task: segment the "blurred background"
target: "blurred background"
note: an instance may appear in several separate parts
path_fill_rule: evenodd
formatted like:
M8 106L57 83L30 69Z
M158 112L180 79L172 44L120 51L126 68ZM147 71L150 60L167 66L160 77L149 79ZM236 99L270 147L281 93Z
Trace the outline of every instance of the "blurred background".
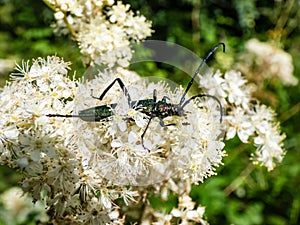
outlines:
M210 224L225 224L248 225L260 224L285 225L293 225L300 224L300 125L300 87L296 82L285 82L284 73L287 77L293 75L300 80L300 0L274 0L266 1L246 0L214 0L210 1L188 0L136 0L123 2L129 3L134 11L138 11L147 18L152 21L154 33L150 39L174 42L191 50L202 57L216 44L221 41L226 44L226 54L216 54L215 59L208 62L210 67L219 69L224 72L233 69L240 69L246 77L257 86L256 98L276 111L283 130L287 136L285 143L286 155L282 163L277 166L273 171L269 172L264 168L252 164L248 159L254 148L243 144L237 139L229 141L225 148L228 154L224 159L224 166L218 168L218 176L211 177L202 184L193 187L191 195L194 201L207 207L205 216ZM2 88L17 62L19 65L22 61L54 54L72 62L71 68L79 77L86 70L78 46L67 36L54 36L51 26L54 20L52 11L45 6L42 1L30 0L0 0L0 84ZM24 202L8 206L6 201L13 201L13 195L9 195L22 176L6 166L0 166L0 224L34 224L35 218L42 218L42 213L36 209L32 209ZM190 77L181 71L164 64L152 62L143 62L132 68L144 76L159 76L168 78L185 86ZM249 40L257 39L274 50L274 55L279 52L277 61L283 74L279 75L273 71L272 60L264 58L265 52L258 45L249 45ZM176 203L173 198L166 202L160 202L154 199L153 204L159 205L169 211ZM293 63L293 71L289 63Z

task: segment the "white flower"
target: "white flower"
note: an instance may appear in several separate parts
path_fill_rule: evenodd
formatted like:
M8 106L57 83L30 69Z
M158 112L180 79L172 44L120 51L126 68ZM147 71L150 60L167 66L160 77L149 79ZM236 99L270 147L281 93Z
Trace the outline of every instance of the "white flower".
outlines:
M284 85L297 85L298 80L293 74L294 67L293 66L292 59L291 55L287 53L281 49L275 46L270 43L265 42L261 42L256 39L249 39L246 44L246 48L249 53L253 55L252 59L256 64L259 71L265 71L260 75L266 78L280 78ZM250 55L247 59L247 64L252 63Z
M275 114L271 109L263 105L256 105L254 109L252 118L256 131L257 135L254 139L254 144L258 147L257 150L253 156L255 162L259 162L261 164L267 166L268 170L272 170L275 166L275 162L281 162L285 153L282 147L284 143L282 143L285 138L285 134L280 134L280 129L278 124L274 122L274 118Z
M17 127L14 125L9 125L11 126L4 127L3 130L0 130L0 141L13 141L17 140L19 133Z
M193 200L187 195L182 195L184 196L180 196L179 199L178 209L174 208L171 212L171 214L172 216L180 218L181 222L179 223L183 225L187 224L186 225L190 224L191 221L199 223L203 225L207 225L208 223L204 220L202 219L205 211L205 208L200 206L198 206L196 210L194 209L195 205L195 203L191 201Z
M173 216L169 214L165 214L157 212L154 212L153 215L154 216L156 221L151 223L151 224L156 225L170 225L172 224L171 221L173 217Z
M63 214L70 204L74 205L74 197L71 195L75 190L80 177L81 166L80 155L78 155L78 147L74 139L74 128L71 120L51 119L45 115L55 112L58 113L68 113L73 109L73 105L65 102L74 98L78 83L66 77L69 64L54 56L46 59L36 59L30 68L29 61L18 67L18 73L13 74L13 80L5 86L0 94L1 102L1 121L0 125L1 151L1 163L3 163L20 169L25 172L26 176L23 182L23 189L32 192L35 201L41 198L40 192L43 188L45 196L48 194L47 203L48 207L54 207L55 214L59 215Z
M254 144L257 148L252 157L253 161L265 166L271 171L274 167L276 162L281 162L284 154L284 150L282 147L282 142L285 138L285 134L280 134L280 127L275 121L275 114L271 109L263 105L258 104L250 104L250 100L253 102L259 102L252 97L255 87L248 83L243 77L240 72L232 71L226 72L223 78L221 73L217 71L215 74L207 74L201 78L200 82L203 86L205 91L210 94L219 97L222 102L224 108L227 108L228 115L224 115L224 119L226 124L226 139L232 139L237 135L243 143L250 143L249 140L254 140ZM270 55L273 51L270 46L262 45L258 45L261 47L265 47L264 51L260 48L252 51L265 52ZM202 161L202 156L198 159ZM210 143L215 143L211 141Z
M221 77L222 75L223 74L219 71L215 71L217 72L213 74L213 76L209 73L207 73L203 76L201 76L199 86L200 88L204 88L205 89L205 93L215 96L221 100L222 100L227 97L227 95L223 87L223 84L228 81ZM224 102L223 100L222 103Z
M225 72L224 79L226 82L223 83L223 88L224 90L227 94L228 98L228 102L236 105L240 105L246 108L249 103L250 99L250 94L247 87L245 85L247 81L243 78L240 72L233 71Z
M220 71L215 72L214 74L208 73L201 77L199 87L204 89L206 93L214 96L218 98L222 103L224 108L228 105L232 105L244 107L243 108L248 110L250 101L253 97L251 96L255 89L253 85L247 83L247 80L243 77L241 73L233 70L230 71L227 71L224 76Z
M246 113L244 109L238 107L231 109L234 111L229 112L229 116L226 116L226 120L229 126L226 135L227 139L231 139L237 134L241 141L245 143L249 142L248 141L249 136L250 136L254 133L255 129L252 124L251 117Z
M26 207L27 203L25 202L28 201L27 196L25 196L22 190L22 189L15 187L10 189L1 195L1 202L4 204L5 208L14 212L17 213L21 208Z
M77 41L82 53L90 60L94 63L107 65L108 67L112 67L116 65L120 66L127 67L132 56L132 53L130 47L130 41L140 41L151 35L152 31L150 28L151 24L144 16L140 15L135 16L131 10L129 4L123 4L120 0L114 5L114 0L104 1L97 1L93 0L83 1L82 0L72 1L61 0L57 1L53 1L47 0L57 11L55 15L57 22L55 26L55 31L64 34L69 31ZM65 17L68 13L67 20L63 20Z
M33 213L35 216L35 221L47 222L49 218L46 214L45 206L40 201L35 203L34 205L32 202L32 198L27 194L23 192L21 188L17 187L13 187L0 194L0 199L2 206L2 214L6 214L4 215L14 224L19 222L20 221L25 221L25 218L29 218Z
M55 13L54 16L56 20L62 20L64 17L65 16L63 12L59 11Z

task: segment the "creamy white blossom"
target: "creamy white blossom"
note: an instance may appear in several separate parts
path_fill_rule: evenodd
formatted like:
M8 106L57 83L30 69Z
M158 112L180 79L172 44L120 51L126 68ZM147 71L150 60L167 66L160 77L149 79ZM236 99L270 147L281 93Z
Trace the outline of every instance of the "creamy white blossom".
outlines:
M227 71L224 76L218 71L214 74L207 74L201 77L200 87L204 89L207 93L213 94L221 100L226 108L227 114L224 119L226 123L226 139L232 139L237 135L243 143L248 143L253 140L254 144L257 148L252 158L256 162L265 166L270 170L274 169L276 161L280 163L285 153L283 146L283 140L285 139L285 135L280 132L280 127L276 121L274 111L262 104L252 96L255 90L255 86L247 82L240 72L234 71Z
M174 224L187 225L191 225L196 223L199 224L204 225L208 225L208 222L203 219L203 216L205 211L205 207L199 206L198 205L195 209L196 203L192 201L191 197L190 197L185 193L186 194L182 194L179 198L178 206L177 208L173 208L169 214L156 211L153 212L154 222L150 223L156 225L169 225ZM142 224L150 224L146 222Z
M40 191L44 193L44 201L58 220L71 216L74 221L95 224L103 223L122 224L122 219L114 217L118 212L117 199L122 199L126 205L134 204L139 194L138 189L129 188L125 185L145 186L154 185L172 178L180 187L182 181L186 182L183 187L187 184L202 182L206 178L215 174L215 168L222 163L224 142L221 137L222 127L220 121L220 110L216 101L209 98L202 98L185 105L186 117L170 116L164 119L164 123L175 125L162 127L159 118L153 118L144 137L145 145L150 151L142 146L141 136L150 118L139 109L129 106L127 97L118 85L114 85L106 94L102 102L92 97L100 95L115 78L121 78L126 86L133 101L153 99L153 90L156 90L158 101L168 95L167 101L173 104L178 104L184 90L180 87L172 91L165 81L155 83L142 79L136 73L120 68L102 71L91 80L77 80L66 78L70 64L55 56L46 58L34 60L32 65L28 62L23 63L12 76L12 80L4 88L0 95L1 101L0 117L1 163L20 169L26 175L22 185L25 191L31 193L34 200L41 199ZM109 105L117 104L113 109L111 115L99 122L86 122L77 117L71 118L49 117L48 114L77 115L82 110L99 105ZM194 210L188 218L201 218ZM71 207L73 212L69 215Z
M1 162L15 168L19 168L25 175L22 186L25 191L31 193L34 200L41 200L41 190L45 195L44 200L48 208L52 208L54 214L57 218L67 216L71 206L79 214L84 215L89 209L96 208L101 213L114 211L116 207L112 202L117 198L123 198L127 201L133 201L137 193L131 190L117 189L107 189L102 177L85 165L81 154L85 153L80 147L74 134L74 125L72 120L54 120L45 115L52 113L70 113L76 108L73 101L78 90L79 82L66 77L70 64L55 56L46 59L40 58L34 61L32 66L27 62L17 68L17 72L12 75L12 81L5 86L0 94L1 104L0 148ZM91 201L96 198L95 191L100 191L103 195L96 201ZM79 201L85 202L85 209L78 205Z
M276 166L276 162L281 162L283 158L285 152L283 149L283 143L282 143L285 138L285 134L280 134L280 127L278 123L274 121L275 115L274 111L264 105L256 105L254 109L253 108L252 124L254 124L256 135L254 139L254 145L258 147L257 151L253 155L254 160L259 163L265 166L270 170L271 170Z
M130 9L130 4L124 4L120 1L116 1L111 0L107 1L103 0L100 1L92 0L85 1L81 0L70 1L64 0L55 1L49 0L43 0L56 11L55 18L57 21L55 25L55 30L60 33L66 34L65 33L70 32L78 43L82 54L86 56L88 61L92 61L92 64L103 64L109 67L117 66L127 67L132 56L132 51L130 47L130 41L139 42L152 34L151 24L142 14L135 15Z
M247 143L250 136L253 135L254 131L255 130L251 120L251 116L247 114L247 113L243 108L239 107L235 108L233 108L226 117L229 126L227 130L226 135L227 139L231 139L235 137L237 135L242 142Z
M246 51L243 55L245 62L239 64L239 68L246 74L254 73L253 76L257 76L262 77L265 79L279 78L284 85L292 85L294 86L298 84L298 80L293 74L294 68L291 55L275 45L271 43L266 42L262 42L256 39L251 39L246 42Z
M1 217L2 223L7 224L11 224L24 223L29 219L27 218L32 218L33 213L35 215L32 220L38 222L46 223L49 219L46 213L45 205L40 201L33 203L31 198L29 194L23 192L21 188L17 187L13 187L0 194L0 200L2 207L1 211L2 215Z
M171 216L172 215L175 217L180 218L181 221L180 222L181 225L186 225L191 224L192 221L203 225L207 225L208 223L203 219L202 218L205 211L205 208L201 206L199 206L195 209L194 210L195 205L195 202L192 202L192 200L190 196L186 195L183 195L179 197L179 199L178 208L174 208L171 212Z

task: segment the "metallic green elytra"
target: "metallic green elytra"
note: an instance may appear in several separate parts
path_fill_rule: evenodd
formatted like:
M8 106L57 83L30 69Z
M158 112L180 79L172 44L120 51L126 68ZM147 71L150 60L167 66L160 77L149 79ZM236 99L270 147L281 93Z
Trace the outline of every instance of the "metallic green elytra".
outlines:
M104 105L93 107L79 111L78 115L80 119L81 119L87 122L98 122L104 119L111 117L113 114L112 109L114 109L115 108L117 104L113 104L109 105Z
M214 99L218 103L220 110L220 122L222 122L223 110L222 105L218 98L214 96L206 94L200 94L193 96L187 100L185 100L185 96L191 87L194 81L196 76L199 74L201 69L209 57L221 46L223 47L223 52L225 52L225 43L219 43L210 51L201 63L188 84L178 104L167 103L167 100L171 100L165 95L161 100L157 101L157 93L155 89L153 91L153 98L135 101L132 101L128 91L121 79L117 78L109 85L106 88L99 97L96 97L91 94L91 97L97 99L101 101L114 84L117 82L121 88L124 94L127 98L129 107L130 107L143 113L149 117L148 122L141 136L142 146L149 151L151 151L144 146L144 137L147 130L152 119L156 117L160 120L160 125L163 126L177 125L175 124L169 124L165 125L163 119L169 116L178 116L182 117L186 115L184 107L192 101L197 98L208 97ZM97 122L102 121L109 118L114 115L113 111L117 105L115 102L114 104L102 105L86 109L79 111L78 115L72 115L50 114L46 115L49 117L76 117L81 119L87 122Z

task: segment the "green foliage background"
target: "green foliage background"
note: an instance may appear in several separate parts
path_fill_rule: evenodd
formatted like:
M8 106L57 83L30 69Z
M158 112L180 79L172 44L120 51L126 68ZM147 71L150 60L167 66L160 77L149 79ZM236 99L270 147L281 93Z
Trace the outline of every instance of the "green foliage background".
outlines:
M300 224L300 193L299 189L300 181L300 119L299 115L300 105L300 87L283 87L279 81L264 84L266 91L275 96L276 101L261 100L275 109L282 124L282 129L287 135L285 146L287 153L282 163L272 171L268 173L266 169L255 166L248 160L252 149L240 143L237 139L228 142L226 148L228 155L224 160L224 165L218 171L218 175L193 188L191 195L196 202L206 206L206 217L210 224L227 224L248 225L259 224L282 225L293 225ZM300 15L298 1L289 0L285 1L227 0L202 1L194 0L137 0L127 2L131 4L133 9L139 11L153 22L154 35L150 39L171 41L188 48L201 56L205 55L212 46L221 41L226 43L227 53L233 60L238 60L237 55L244 50L244 43L251 38L256 38L262 41L274 40L281 44L283 49L292 55L295 68L295 76L300 80L300 37L299 33ZM71 67L79 75L84 72L85 68L81 61L81 56L75 43L65 36L58 37L53 34L50 25L53 20L53 14L41 1L31 0L0 0L0 59L9 59L18 63L24 60L55 54L73 63ZM184 85L189 77L179 71L164 65L147 62L134 68L144 75L157 75L167 77ZM0 193L12 186L16 185L21 176L11 170L3 166L0 169ZM153 198L153 205L158 205L168 211L175 205L177 201L158 202ZM1 68L0 76L2 86L8 77L10 70ZM226 65L219 60L214 64L210 61L210 66L215 68L228 69ZM0 217L0 224L6 223Z

